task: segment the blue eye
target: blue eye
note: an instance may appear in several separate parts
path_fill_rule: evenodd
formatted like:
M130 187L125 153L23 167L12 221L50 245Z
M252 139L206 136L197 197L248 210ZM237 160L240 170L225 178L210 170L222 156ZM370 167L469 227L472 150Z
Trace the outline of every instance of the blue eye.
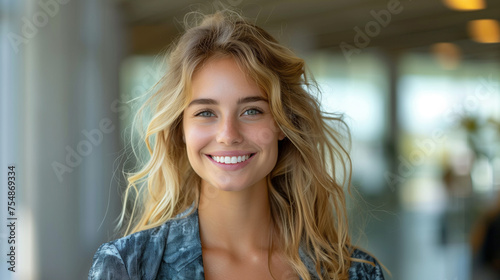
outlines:
M263 112L257 109L253 108L251 109L249 109L245 111L245 113L250 112L246 115L257 115L262 113Z
M199 113L194 116L207 117L212 117L210 116L215 115L210 111L203 111Z

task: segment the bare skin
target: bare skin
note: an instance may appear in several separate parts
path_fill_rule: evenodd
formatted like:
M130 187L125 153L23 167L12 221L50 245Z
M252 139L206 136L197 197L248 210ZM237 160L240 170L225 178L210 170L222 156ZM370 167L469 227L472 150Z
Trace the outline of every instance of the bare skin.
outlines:
M203 263L205 271L205 279L273 279L269 270L268 259L272 230L272 225L266 188L260 188L247 195L241 194L237 195L218 190L212 187L204 186L199 204L204 206L199 212L201 241L202 245ZM298 279L289 265L284 260L278 249L274 249L271 257L270 266L274 279ZM210 194L204 194L208 189ZM272 236L275 241L277 236Z

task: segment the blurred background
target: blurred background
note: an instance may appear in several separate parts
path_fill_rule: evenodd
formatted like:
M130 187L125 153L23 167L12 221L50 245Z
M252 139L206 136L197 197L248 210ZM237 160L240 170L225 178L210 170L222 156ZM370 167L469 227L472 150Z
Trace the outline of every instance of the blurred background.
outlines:
M0 0L1 188L0 213L1 279L86 279L93 255L99 245L116 237L113 227L122 205L121 200L125 184L121 172L125 161L123 156L131 118L135 109L128 101L146 92L163 73L161 52L181 33L184 14L197 10L209 12L222 6L238 9L304 58L323 91L322 104L325 110L344 113L352 131L353 185L365 201L350 207L354 236L359 245L371 251L392 273L394 279L464 280L469 279L500 279L500 23L500 1L486 0L293 0L224 0L218 1L168 0ZM8 216L7 168L13 165L16 169L15 217L16 221L15 274L9 271Z

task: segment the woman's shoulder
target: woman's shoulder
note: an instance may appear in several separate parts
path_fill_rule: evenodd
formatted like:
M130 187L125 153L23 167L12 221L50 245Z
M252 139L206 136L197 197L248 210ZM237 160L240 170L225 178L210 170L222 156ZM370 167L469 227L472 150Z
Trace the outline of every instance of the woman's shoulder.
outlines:
M359 249L355 249L352 254L350 258L366 261L370 263L353 260L351 262L351 266L349 269L349 280L383 280L384 277L381 266L375 258L366 252Z
M170 223L168 222L161 226L138 232L103 244L99 247L94 255L92 266L89 272L88 279L129 279L141 274L145 269L137 265L140 263L148 266L147 271L155 270L156 262L147 261L157 259L158 255L163 249L165 245L164 236L168 231Z
M97 250L93 258L93 263L89 272L88 279L130 279L134 278L149 279L155 279L160 267L162 261L169 263L178 263L179 252L178 251L178 246L166 246L169 244L183 244L183 246L195 245L196 241L196 230L198 227L197 221L193 215L189 215L182 218L171 219L160 226L134 233L124 237L102 244Z

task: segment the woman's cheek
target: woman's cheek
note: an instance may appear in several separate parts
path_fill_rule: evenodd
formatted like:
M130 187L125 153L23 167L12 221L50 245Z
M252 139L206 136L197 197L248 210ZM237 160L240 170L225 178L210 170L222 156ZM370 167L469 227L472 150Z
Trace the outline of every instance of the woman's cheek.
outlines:
M272 121L267 121L262 124L257 130L257 133L255 133L255 137L256 137L255 141L261 145L268 145L276 141L277 137L276 126L274 126L274 121L270 120Z
M256 135L256 142L257 142L261 145L268 145L271 143L272 143L274 136L272 130L266 127L265 128L261 128Z
M197 127L195 126L189 126L185 128L185 130L186 144L190 145L194 148L196 147L200 148L203 147L205 142L208 141L211 136L210 129Z

